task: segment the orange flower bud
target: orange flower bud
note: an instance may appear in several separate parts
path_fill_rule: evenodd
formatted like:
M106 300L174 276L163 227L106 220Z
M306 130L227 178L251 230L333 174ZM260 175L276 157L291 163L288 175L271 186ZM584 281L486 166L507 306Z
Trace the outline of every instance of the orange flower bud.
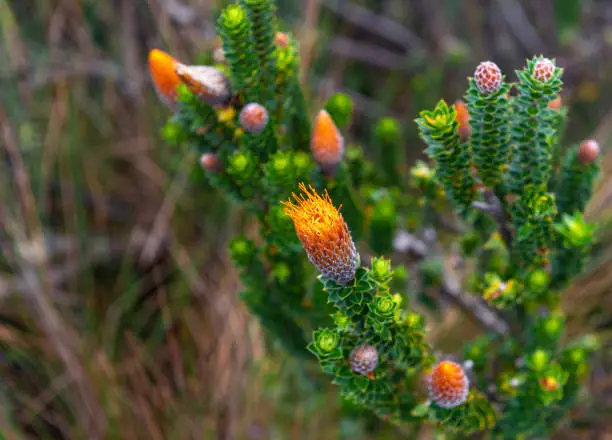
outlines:
M598 142L593 139L589 139L584 141L580 144L578 152L578 156L581 162L585 165L589 165L593 163L598 157L600 152L600 148Z
M534 67L533 72L533 77L541 82L548 82L552 77L554 73L555 69L555 64L550 59L544 58L537 61Z
M317 116L315 122L311 140L311 149L314 159L324 172L331 174L335 169L341 160L344 153L344 140L337 127L330 115L326 110L321 110Z
M239 116L241 126L248 132L252 134L260 134L265 128L269 119L268 113L265 107L258 103L253 102L244 106Z
M431 375L429 386L429 391L431 399L439 406L443 408L453 408L463 403L467 398L469 390L469 381L462 368L459 364L449 361L443 361L435 366Z
M295 202L290 200L282 203L286 206L284 211L292 220L298 236L310 260L323 276L340 284L347 284L353 280L358 265L359 257L348 227L338 209L333 205L327 191L321 197L312 187L308 188L301 182L298 188L304 193L299 196L293 195Z
M289 44L289 37L286 33L282 32L277 32L275 36L274 42L278 47L282 49L286 48Z
M557 97L548 103L548 108L554 110L558 110L562 108L563 104L562 98L559 96L557 96Z
M501 87L502 81L502 74L500 68L494 62L488 61L484 61L479 64L476 69L474 75L474 80L477 87L482 94L490 94L497 91Z
M188 66L180 63L176 66L175 70L180 79L196 96L209 105L221 105L226 103L231 97L231 90L229 82L225 74L220 70L211 66Z
M464 142L468 140L470 136L471 132L471 128L469 124L469 118L470 118L466 104L461 100L455 101L456 116L458 124L458 131L461 138Z
M547 391L550 392L554 391L558 389L560 384L559 383L555 378L550 377L547 377L540 379L539 383L542 388Z
M149 53L148 61L150 73L154 87L161 101L173 110L177 110L177 94L176 90L181 81L178 75L176 74L175 69L179 62L174 58L168 54L158 49L152 49Z

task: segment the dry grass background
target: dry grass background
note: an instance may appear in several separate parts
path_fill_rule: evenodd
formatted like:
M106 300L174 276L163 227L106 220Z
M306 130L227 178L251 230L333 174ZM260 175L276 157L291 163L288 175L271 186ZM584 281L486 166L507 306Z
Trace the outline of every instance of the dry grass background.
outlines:
M229 237L238 230L254 233L238 208L202 182L193 155L171 150L160 141L159 130L168 114L150 88L146 62L147 49L160 46L183 60L195 61L216 46L214 19L218 5L212 0L0 0L1 63L0 112L1 173L0 344L0 431L6 439L44 438L61 439L337 439L340 431L354 439L369 438L359 425L339 424L334 394L319 392L326 385L312 381L273 345L265 342L259 328L238 300L239 281L224 249ZM579 114L569 127L573 141L594 132L607 147L612 143L610 85L603 81L612 70L604 63L611 20L606 2L592 2L604 9L591 11L585 22L600 17L598 32L588 29L576 45L560 49L555 41L537 42L538 34L517 32L516 18L504 21L504 2L457 1L468 17L465 27L452 21L440 1L413 0L407 11L402 1L345 1L279 1L283 13L300 38L306 82L319 101L340 87L352 95L358 107L353 136L367 144L368 134L359 123L390 112L409 124L417 109L442 95L451 100L457 98L471 64L489 52L497 53L506 65L547 44L571 68L568 87ZM612 325L610 235L603 234L592 271L574 285L566 295L572 333L594 328L605 336ZM594 406L580 408L575 416L589 422L589 435L605 432L612 380L608 342L593 375ZM610 219L612 154L607 153L604 178L588 214L594 220ZM465 336L477 330L452 310L432 337L448 335L448 329ZM546 7L511 1L530 18L529 30L547 28ZM486 46L482 34L500 20L500 38ZM447 62L461 47L455 32L462 34L469 50L456 64ZM364 25L393 17L396 27L385 21L364 34ZM409 131L409 152L422 149ZM410 14L406 27L399 25Z

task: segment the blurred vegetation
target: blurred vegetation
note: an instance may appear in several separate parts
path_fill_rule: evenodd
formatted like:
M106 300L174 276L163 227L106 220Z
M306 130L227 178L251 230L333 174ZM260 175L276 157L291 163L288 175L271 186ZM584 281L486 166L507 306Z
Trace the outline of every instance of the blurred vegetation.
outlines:
M256 233L237 206L227 202L198 179L192 156L177 156L160 141L160 128L168 114L151 89L146 64L147 49L160 46L186 62L207 62L218 45L213 24L222 2L188 0L0 0L0 152L2 156L1 188L0 331L0 432L7 438L79 439L114 438L367 439L376 427L336 418L337 402L326 401L310 388L325 386L300 375L276 347L263 344L259 329L245 312L236 295L240 284L226 253L227 238L237 231ZM604 170L597 194L586 212L591 220L610 223L612 208L612 153L612 4L606 0L350 0L279 0L282 28L296 30L303 59L304 80L317 108L335 91L345 91L357 103L349 138L370 146L367 155L377 156L367 120L386 115L397 117L407 129L406 157L415 160L421 150L413 120L420 108L431 108L440 95L452 103L465 88L465 79L479 60L491 58L506 72L532 54L554 55L565 70L566 100L570 106L569 139L576 141L593 135L604 147ZM612 325L612 233L604 227L589 272L565 294L570 327L576 334L595 329L604 336L604 346L589 384L595 400L579 408L557 438L602 438L610 429L612 351L608 336ZM445 330L452 327L455 339L473 335L461 314L449 308L432 336L453 344ZM376 438L405 438L409 433L378 432Z

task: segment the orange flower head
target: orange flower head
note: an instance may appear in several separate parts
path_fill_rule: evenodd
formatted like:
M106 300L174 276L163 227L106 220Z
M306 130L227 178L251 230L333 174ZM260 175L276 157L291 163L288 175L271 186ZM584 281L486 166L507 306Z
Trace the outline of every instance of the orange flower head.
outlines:
M229 101L231 97L231 90L229 81L224 73L220 70L211 66L190 66L178 63L175 69L176 73L180 79L191 91L195 95L207 104L211 105L222 105Z
M150 72L154 87L161 101L169 107L175 110L177 109L177 88L181 82L180 78L176 75L175 69L179 62L174 58L168 54L158 49L152 49L149 53L148 59Z
M326 110L321 110L316 117L311 140L311 150L314 158L318 165L327 173L333 172L338 164L341 160L344 153L344 140L337 127L330 115Z
M290 200L282 203L286 206L284 211L292 220L298 236L310 260L323 276L340 284L347 284L353 280L358 265L359 257L348 227L338 209L333 205L329 196L326 191L322 197L311 187L308 188L301 182L298 188L304 193L298 196L293 194L295 202Z
M439 406L443 408L453 408L461 404L466 401L469 391L469 381L462 368L459 364L449 361L443 361L435 366L431 375L429 383L429 393L432 400Z
M377 366L379 357L376 347L368 344L361 344L352 350L349 357L349 364L352 371L370 378L374 377L373 373Z
M534 66L533 71L533 77L539 81L543 83L548 82L552 78L555 71L555 66L554 62L546 58L544 58L537 61Z
M593 139L589 139L582 142L579 146L578 153L578 157L584 165L589 165L595 162L599 156L600 152L600 147L597 141Z
M470 118L467 107L464 101L460 100L455 102L456 117L458 124L458 131L461 138L464 142L468 140L471 134L471 128L469 124L469 120Z
M476 69L474 75L474 80L477 87L482 94L490 94L499 90L502 84L502 73L499 67L494 62L488 61L484 61L479 64Z

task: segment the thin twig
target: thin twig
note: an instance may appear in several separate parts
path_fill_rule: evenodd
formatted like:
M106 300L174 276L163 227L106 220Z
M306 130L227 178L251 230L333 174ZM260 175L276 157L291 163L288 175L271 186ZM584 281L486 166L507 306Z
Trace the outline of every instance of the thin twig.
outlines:
M492 190L485 190L483 194L487 202L474 201L472 204L472 208L488 213L497 224L498 230L507 248L511 250L512 244L512 232L509 226L508 220L500 201Z
M414 51L424 51L425 46L422 40L409 29L394 21L383 16L374 13L359 5L349 1L327 0L322 2L322 5L353 24L360 27L401 46Z
M462 290L459 282L455 276L449 270L445 270L443 276L441 292L444 296L448 297L451 301L485 328L504 336L510 334L510 328L507 322L480 299ZM431 253L431 246L406 231L401 231L396 237L394 243L394 247L397 252L401 254L410 255L420 260L427 258Z

